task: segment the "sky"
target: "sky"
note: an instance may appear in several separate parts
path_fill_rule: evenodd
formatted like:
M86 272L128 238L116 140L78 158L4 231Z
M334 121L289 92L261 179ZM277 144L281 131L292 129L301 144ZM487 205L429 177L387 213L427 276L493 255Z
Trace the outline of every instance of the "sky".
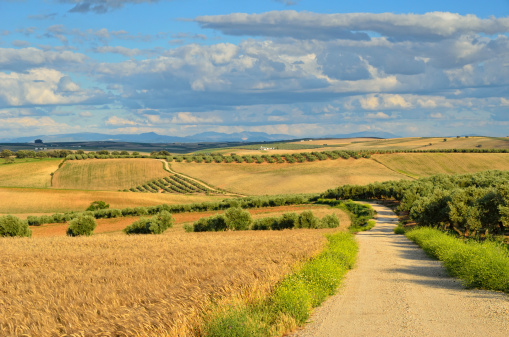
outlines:
M209 131L228 133L245 131L292 135L299 138L363 132L387 132L400 136L447 136L466 135L509 136L509 0L376 1L268 0L249 1L211 0L0 0L0 139L39 135L91 132L114 134L134 134L153 132L163 135L186 136Z

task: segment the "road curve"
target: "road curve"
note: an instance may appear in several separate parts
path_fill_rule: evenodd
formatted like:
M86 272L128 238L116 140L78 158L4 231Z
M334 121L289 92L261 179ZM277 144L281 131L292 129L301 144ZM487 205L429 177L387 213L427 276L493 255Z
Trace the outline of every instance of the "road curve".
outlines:
M377 225L370 231L359 233L357 237L360 249L356 268L349 272L342 288L315 311L304 329L293 334L294 337L361 336L458 336L509 337L509 295L496 292L464 289L459 281L448 276L440 262L430 258L415 244L402 235L392 234L397 220L395 214L387 207L376 204L372 204L378 214Z

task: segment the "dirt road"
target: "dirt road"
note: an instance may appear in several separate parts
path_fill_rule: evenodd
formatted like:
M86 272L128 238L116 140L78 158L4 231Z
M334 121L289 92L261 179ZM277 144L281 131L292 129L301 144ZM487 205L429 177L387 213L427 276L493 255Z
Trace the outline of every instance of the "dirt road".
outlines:
M392 231L398 219L389 208L376 204L372 204L378 213L377 226L370 231L357 234L360 247L357 266L349 272L342 288L321 307L317 309L305 328L292 336L298 337L355 336L460 336L509 337L509 296L503 293L464 289L458 280L448 277L440 262L430 258L416 245L401 235L395 235Z

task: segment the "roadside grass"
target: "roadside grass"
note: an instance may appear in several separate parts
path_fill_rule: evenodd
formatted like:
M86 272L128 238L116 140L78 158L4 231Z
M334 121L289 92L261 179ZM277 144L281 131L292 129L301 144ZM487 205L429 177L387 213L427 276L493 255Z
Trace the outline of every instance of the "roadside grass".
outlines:
M410 176L416 178L424 177L436 174L462 174L478 172L486 170L509 170L509 155L504 153L396 153L394 154L385 154L373 155L372 158L393 170Z
M61 168L56 171L53 178L53 187L61 189L105 190L112 190L116 191L130 188L142 185L152 180L167 177L168 173L164 170L163 165L160 161L152 159L137 158L135 159L100 159L78 160L74 161L70 160L66 161Z
M27 158L25 159L15 159L15 162L11 164L4 164L0 159L0 186L5 187L22 187L47 188L51 186L51 173L55 172L58 168L59 164L62 160L61 158L55 158L39 159Z
M115 208L119 209L129 207L144 206L142 207L164 204L179 204L207 202L205 201L216 202L225 199L225 196L188 195L178 194L146 193L136 193L105 191L92 191L26 188L0 188L0 214L16 214L26 218L26 215L42 213L46 214L61 213L73 211L84 211L94 200L102 200L109 204L111 208Z
M205 322L199 335L211 337L220 336L279 336L289 332L304 324L309 317L312 309L320 304L329 296L334 294L347 271L353 267L358 249L354 236L348 233L336 233L327 236L328 242L327 248L313 259L303 264L298 270L284 278L275 288L271 295L264 299L257 299L232 305L223 305L217 307L205 317Z
M336 160L329 160L290 164L286 163L280 164L263 164L211 163L197 163L175 162L170 165L174 171L202 180L209 184L232 192L251 195L300 193L318 193L327 189L348 184L365 184L377 181L408 179L408 177L393 171L370 159L340 159Z
M441 231L436 229L421 227L409 231L405 234L409 239L417 243L427 253L431 256L443 261L445 267L450 274L461 279L466 287L509 292L509 251L506 247L499 243L493 242L485 242L481 243L474 241L465 242Z
M69 335L190 336L202 322L202 312L213 303L225 303L237 298L266 297L283 278L299 265L320 253L328 243L323 234L337 232L333 229L302 229L278 231L242 231L215 233L165 233L160 235L130 236L122 234L96 235L89 237L15 238L0 238L2 250L0 281L2 288L0 311L0 336L22 335L41 336ZM343 265L351 262L346 257L339 259Z

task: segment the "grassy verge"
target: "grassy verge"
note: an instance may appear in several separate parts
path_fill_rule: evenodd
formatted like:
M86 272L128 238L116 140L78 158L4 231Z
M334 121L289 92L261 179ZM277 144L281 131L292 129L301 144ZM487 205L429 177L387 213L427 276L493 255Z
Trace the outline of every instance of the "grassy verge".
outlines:
M420 246L430 255L444 262L444 265L450 274L461 279L466 287L471 288L477 288L509 292L509 250L501 244L493 242L485 242L481 243L474 241L465 242L462 240L435 229L429 228L417 228L406 233L407 237L415 242Z
M205 323L199 334L203 336L280 336L305 323L311 313L311 309L319 305L329 296L334 294L347 271L353 267L358 249L356 242L352 234L342 232L329 235L327 248L315 258L307 262L297 271L289 275L278 284L273 292L268 298L242 301L235 305L227 305L219 306L205 318Z

